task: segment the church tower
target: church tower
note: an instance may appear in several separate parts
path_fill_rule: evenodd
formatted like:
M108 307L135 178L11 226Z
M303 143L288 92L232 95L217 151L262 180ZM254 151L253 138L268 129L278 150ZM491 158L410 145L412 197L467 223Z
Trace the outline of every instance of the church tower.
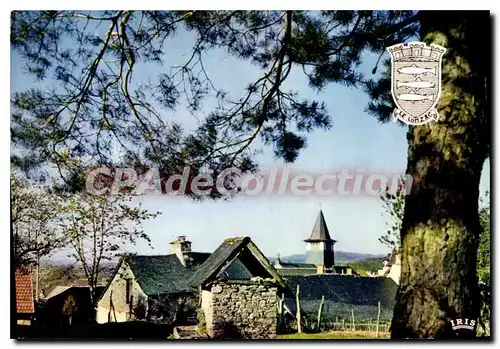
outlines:
M309 263L314 264L319 268L327 269L334 267L334 244L337 242L331 238L322 211L320 210L312 231L310 237L304 241L306 242L306 262Z

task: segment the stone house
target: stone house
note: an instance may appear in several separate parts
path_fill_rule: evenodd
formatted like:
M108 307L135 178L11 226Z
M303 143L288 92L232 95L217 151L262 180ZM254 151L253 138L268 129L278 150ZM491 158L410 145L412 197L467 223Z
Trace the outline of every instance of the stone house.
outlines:
M300 288L300 300L304 315L316 316L321 300L324 296L323 317L350 317L353 310L358 317L376 317L380 301L383 319L391 317L398 285L389 277L360 277L351 267L335 265L333 245L337 242L332 239L321 210L312 231L306 242L306 263L285 263L278 259L273 266L252 241L247 237L226 239L212 254L191 252L191 243L182 237L171 243L171 253L164 256L123 256L111 281L98 302L97 319L98 323L141 320L178 325L179 332L195 332L214 338L274 338L290 318L292 324L296 309L295 293L298 284Z
M278 308L277 303L278 297L286 288L285 282L249 237L227 239L217 248L189 280L190 284L199 290L201 297L201 308L202 318L200 324L211 338L250 338L254 339L275 338L278 328Z
M170 253L166 255L126 255L121 258L113 276L97 303L96 319L98 323L134 321L143 320L153 322L173 324L181 320L186 321L195 321L195 314L197 303L196 288L189 285L187 281L207 258L210 253L191 252L191 242L186 240L185 236L180 236L174 241L170 243Z

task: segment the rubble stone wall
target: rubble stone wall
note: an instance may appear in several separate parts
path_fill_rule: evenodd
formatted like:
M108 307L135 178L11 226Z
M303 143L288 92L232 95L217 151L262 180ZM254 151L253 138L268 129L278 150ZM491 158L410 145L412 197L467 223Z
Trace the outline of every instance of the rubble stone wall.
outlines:
M202 296L203 300L202 305L205 314L207 332L210 336L216 338L241 338L262 339L275 338L277 329L277 287L273 285L263 284L233 283L216 283L211 286L210 295L206 294Z

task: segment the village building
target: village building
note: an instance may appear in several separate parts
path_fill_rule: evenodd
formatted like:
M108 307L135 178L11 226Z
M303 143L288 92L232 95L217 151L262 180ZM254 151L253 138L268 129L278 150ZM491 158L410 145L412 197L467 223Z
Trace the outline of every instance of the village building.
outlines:
M122 257L110 282L97 303L97 312L96 319L98 323L134 321L135 320L144 320L161 323L173 323L180 321L180 317L184 317L184 321L195 321L195 313L197 304L196 289L186 282L189 278L205 260L209 257L210 253L191 252L191 242L186 240L185 236L181 236L169 244L170 250L168 255L127 255Z
M121 258L111 280L98 301L97 312L97 322L147 321L175 325L174 334L180 338L274 338L283 328L284 322L293 323L297 309L296 298L297 286L300 290L300 303L304 318L316 316L321 303L324 321L332 321L336 318L350 319L354 313L359 318L376 318L379 305L381 311L380 318L390 320L397 290L397 283L391 277L360 277L351 267L335 265L334 246L336 242L329 231L323 214L321 210L312 231L306 242L306 263L284 263L279 258L271 264L249 237L227 239L211 254L191 251L191 242L182 236L172 241L169 255L153 256L128 255Z
M286 290L286 285L283 279L249 237L226 239L195 273L188 282L199 290L201 297L201 309L203 316L202 326L206 329L208 336L212 338L252 338L256 339L275 338L278 328L278 309L277 305L278 297Z
M401 272L401 261L400 254L394 252L389 254L387 258L382 262L382 268L377 271L377 273L371 273L368 275L375 277L386 277L392 279L395 283L399 285L400 278Z
M392 311L395 301L397 286L396 282L390 278L378 277L360 277L352 267L335 265L334 245L337 241L332 238L322 211L318 215L309 238L305 240L306 244L306 263L284 263L278 258L274 261L274 266L287 284L289 292L284 292L285 308L289 314L295 314L297 309L296 302L296 296L297 286L299 286L300 303L303 313L315 317L322 302L323 302L322 311L324 319L328 321L342 318L347 319L351 317L353 313L362 318L376 317L378 312L378 305L380 301L381 313L381 319L389 320L392 316Z
M295 263L283 262L279 256L273 264L276 269L281 275L298 276L325 274L357 275L352 267L335 265L335 259L334 246L337 241L332 239L329 231L322 211L320 210L310 235L308 239L304 240L306 244L306 263Z
M16 321L17 325L24 326L31 326L34 319L35 313L34 293L33 288L32 276L29 270L21 269L16 269L15 274L15 288L16 310Z
M97 323L134 321L141 320L183 325L196 324L201 311L205 331L196 330L198 336L242 338L275 338L277 331L277 298L284 292L286 285L283 279L249 237L226 239L212 254L191 252L191 242L180 236L171 246L171 254L163 256L125 256L120 260L114 276L98 301L97 316Z
M93 321L94 314L91 299L91 289L87 281L80 281L54 287L48 295L39 301L38 317L42 326L46 324L53 328L62 328L70 325L87 324ZM98 298L106 287L102 285L97 285L95 292Z

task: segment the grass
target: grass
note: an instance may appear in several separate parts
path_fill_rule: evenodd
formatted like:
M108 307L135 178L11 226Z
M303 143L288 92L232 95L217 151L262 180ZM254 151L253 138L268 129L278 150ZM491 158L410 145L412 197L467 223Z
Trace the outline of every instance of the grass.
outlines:
M299 333L289 334L277 335L277 339L341 339L386 339L390 338L390 332L379 332L379 337L377 338L375 332L357 331L329 331L331 332L311 333Z

